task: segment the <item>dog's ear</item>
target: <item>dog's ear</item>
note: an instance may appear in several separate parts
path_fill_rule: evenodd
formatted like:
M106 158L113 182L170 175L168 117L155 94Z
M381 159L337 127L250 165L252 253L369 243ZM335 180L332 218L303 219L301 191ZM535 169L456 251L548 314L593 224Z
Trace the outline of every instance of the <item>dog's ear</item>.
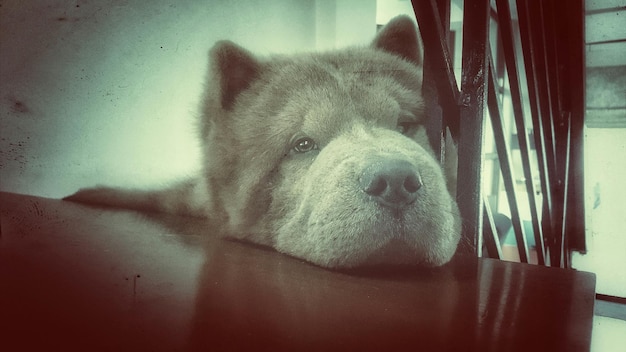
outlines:
M422 65L423 60L423 56L420 39L415 24L411 18L405 15L401 15L394 18L379 31L372 44L373 47L401 57L417 65Z
M210 51L212 80L219 88L219 101L223 109L230 110L239 94L249 87L252 82L258 77L260 70L260 66L257 60L251 53L244 49L229 41L218 41Z

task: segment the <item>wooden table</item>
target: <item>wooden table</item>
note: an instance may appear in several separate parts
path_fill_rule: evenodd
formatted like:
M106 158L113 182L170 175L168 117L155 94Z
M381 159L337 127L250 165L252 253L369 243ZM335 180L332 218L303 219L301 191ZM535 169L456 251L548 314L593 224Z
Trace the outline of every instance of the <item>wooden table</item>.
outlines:
M127 211L98 209L56 200L0 192L2 209L0 251L0 349L6 351L39 349L48 351L91 350L266 350L417 351L587 351L590 345L594 299L595 277L589 273L461 256L442 268L432 269L403 268L382 268L349 272L333 272L263 248L221 239L211 233L210 225L198 219L149 216Z

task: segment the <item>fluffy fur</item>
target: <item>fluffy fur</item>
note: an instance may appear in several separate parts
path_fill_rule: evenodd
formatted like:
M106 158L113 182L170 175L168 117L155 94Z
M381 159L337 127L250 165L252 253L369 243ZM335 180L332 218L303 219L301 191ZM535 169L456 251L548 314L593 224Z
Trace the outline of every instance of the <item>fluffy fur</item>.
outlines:
M370 47L261 59L228 41L219 42L211 49L209 83L204 100L200 134L203 145L204 170L198 178L161 191L146 191L105 188L84 189L65 199L87 203L209 217L224 227L224 233L231 237L273 247L279 251L331 268L378 264L409 264L442 265L452 258L459 240L460 224L457 206L448 190L442 168L434 158L425 133L421 87L421 52L415 25L408 17L397 17L381 30Z

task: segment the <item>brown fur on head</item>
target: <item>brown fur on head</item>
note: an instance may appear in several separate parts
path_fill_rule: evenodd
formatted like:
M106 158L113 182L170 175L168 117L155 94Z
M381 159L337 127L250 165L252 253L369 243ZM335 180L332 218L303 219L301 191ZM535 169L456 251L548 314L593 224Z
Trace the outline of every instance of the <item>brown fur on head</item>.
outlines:
M352 48L333 52L261 59L230 42L218 42L211 51L211 67L201 132L204 145L204 176L210 199L209 215L227 221L230 235L274 247L281 251L329 267L346 267L374 263L420 263L438 265L448 261L454 252L459 236L458 210L447 189L442 169L435 160L424 132L421 93L421 68L422 58L415 26L408 17L397 17L382 29L369 48ZM422 184L416 201L400 208L386 206L362 189L372 163L386 163L388 159L416 171Z

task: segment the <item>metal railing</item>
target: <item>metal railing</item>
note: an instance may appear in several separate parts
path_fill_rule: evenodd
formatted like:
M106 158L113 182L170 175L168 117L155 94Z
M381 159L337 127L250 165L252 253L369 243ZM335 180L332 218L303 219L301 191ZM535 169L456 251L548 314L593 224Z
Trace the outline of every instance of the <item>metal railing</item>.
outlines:
M460 90L454 73L452 44L450 40L450 0L411 0L423 39L425 55L424 94L430 119L429 136L442 161L446 157L444 140L449 132L458 147L458 170L457 199L463 220L463 231L459 252L483 255L502 259L501 240L505 234L496 225L493 214L498 211L497 197L490 201L484 194L483 185L485 159L485 132L492 133L500 178L491 181L503 183L512 228L520 261L562 267L570 267L570 255L573 250L585 251L583 181L584 53L584 4L582 0L568 1L566 6L555 0L468 0L461 4L463 8ZM515 170L511 154L512 149L519 153L519 168ZM527 210L523 219L521 208L522 204ZM524 177L515 179L515 171ZM528 245L529 238L535 243L532 247ZM503 105L506 100L507 108L503 114Z

